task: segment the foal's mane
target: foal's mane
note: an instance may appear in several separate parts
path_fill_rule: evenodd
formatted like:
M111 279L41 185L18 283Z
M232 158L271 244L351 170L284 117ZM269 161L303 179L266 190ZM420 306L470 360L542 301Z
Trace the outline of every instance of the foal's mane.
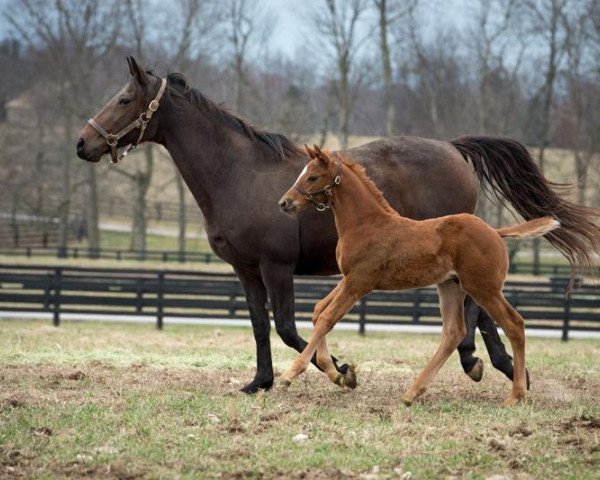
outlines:
M220 105L211 100L198 90L189 86L185 77L179 73L171 73L166 76L169 85L174 87L174 91L180 94L194 106L200 110L204 110L215 114L220 118L244 134L252 141L260 141L267 145L276 155L278 159L282 160L287 157L303 153L297 145L290 139L283 134L267 131L256 127L235 113Z
M382 191L377 187L372 179L368 175L364 166L358 163L353 161L344 155L338 152L334 154L342 164L348 167L351 171L355 173L361 182L366 186L369 191L386 211L391 214L398 215L398 211L394 210L384 197Z

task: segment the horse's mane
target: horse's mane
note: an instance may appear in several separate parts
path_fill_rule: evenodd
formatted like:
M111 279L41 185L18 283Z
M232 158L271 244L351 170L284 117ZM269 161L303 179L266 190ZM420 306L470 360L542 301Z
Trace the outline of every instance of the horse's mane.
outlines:
M391 214L398 215L398 211L394 210L384 197L382 192L376 185L372 179L367 175L365 167L358 163L353 161L343 154L337 152L334 154L338 161L339 161L357 175L362 182L387 212Z
M166 76L169 85L173 86L175 91L179 93L198 109L204 110L214 113L230 125L246 135L250 140L263 142L282 160L287 157L303 153L297 145L290 139L283 134L267 131L256 127L235 113L220 105L211 100L198 90L189 86L185 77L179 73L171 73Z

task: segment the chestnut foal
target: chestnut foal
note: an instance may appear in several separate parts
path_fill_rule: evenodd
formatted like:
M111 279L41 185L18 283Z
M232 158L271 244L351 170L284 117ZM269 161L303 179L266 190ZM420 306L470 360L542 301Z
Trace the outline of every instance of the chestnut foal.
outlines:
M335 384L352 388L356 386L354 371L341 375L336 369L327 350L325 336L359 299L373 290L399 290L437 284L443 325L441 343L434 356L401 399L407 406L425 391L427 386L466 334L463 311L465 293L471 296L503 329L510 341L514 356L514 375L512 391L502 405L511 407L524 397L526 391L524 322L518 312L506 301L502 291L508 268L508 255L501 237L528 237L544 235L559 226L559 221L549 217L539 218L516 226L494 229L477 217L469 214L451 215L435 219L416 221L401 216L391 207L360 165L338 154L325 153L316 146L306 149L311 159L294 184L280 200L280 208L287 213L296 212L311 203L319 210L333 209L339 240L335 254L343 277L335 289L316 305L313 316L314 328L308 345L278 381L284 387L305 370L316 350L318 364Z

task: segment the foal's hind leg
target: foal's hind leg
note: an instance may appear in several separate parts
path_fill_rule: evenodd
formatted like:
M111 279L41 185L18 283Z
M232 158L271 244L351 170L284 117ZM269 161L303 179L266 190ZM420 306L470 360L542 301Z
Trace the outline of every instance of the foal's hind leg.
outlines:
M526 382L525 359L525 343L524 322L521 316L507 301L501 292L491 295L473 295L473 298L478 302L481 307L485 309L492 318L504 331L510 341L514 358L513 385L511 393L503 403L503 406L512 406L519 402L525 395L527 387Z
M465 294L460 285L451 280L438 285L438 289L440 304L440 308L443 324L441 344L434 356L409 389L402 397L402 402L407 406L411 405L415 398L424 393L433 376L436 374L464 337L466 332L463 314L463 303Z

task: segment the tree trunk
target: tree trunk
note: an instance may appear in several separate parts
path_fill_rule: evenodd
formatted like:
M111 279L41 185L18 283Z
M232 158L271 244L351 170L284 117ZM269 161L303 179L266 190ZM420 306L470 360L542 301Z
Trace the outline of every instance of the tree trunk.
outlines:
M70 178L72 142L71 134L72 126L72 118L63 98L62 105L64 135L62 153L61 193L61 200L59 208L59 233L58 244L61 257L65 255L68 247L68 235L71 189Z
M143 256L146 250L147 223L146 218L146 196L150 183L152 175L154 158L152 145L149 144L144 147L145 162L146 166L145 170L139 169L136 174L134 179L135 189L135 199L133 209L132 231L131 244L132 250L139 252Z
M393 88L392 69L388 42L387 21L387 9L386 0L382 0L378 3L379 17L380 41L380 52L382 60L386 110L385 131L386 136L393 136L395 125L395 108L393 96Z
M100 245L99 220L99 205L98 196L97 177L95 165L91 164L86 164L86 171L88 191L88 199L86 207L86 221L87 229L89 254L90 258L97 258Z
M186 249L186 216L185 193L185 185L178 171L176 174L176 182L178 198L178 251L181 259L184 257Z
M339 118L340 126L339 128L340 132L340 139L341 149L348 149L349 125L350 108L349 101L349 82L348 75L349 75L347 62L341 60L339 65L340 71L339 94L339 104L340 120Z

